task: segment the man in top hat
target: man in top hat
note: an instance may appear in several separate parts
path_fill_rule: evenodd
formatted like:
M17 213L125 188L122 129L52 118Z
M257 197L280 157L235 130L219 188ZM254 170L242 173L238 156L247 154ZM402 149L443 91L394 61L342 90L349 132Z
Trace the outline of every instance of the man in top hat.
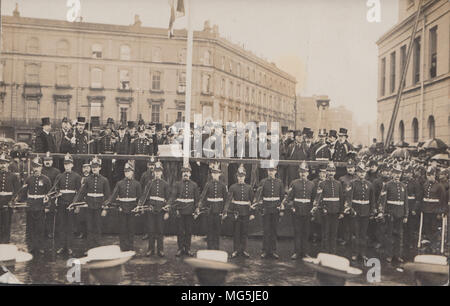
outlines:
M344 202L344 191L341 183L334 178L336 171L334 164L330 162L327 167L327 176L326 180L320 183L317 190L317 194L312 213L320 209L322 213L322 251L332 254L336 254L336 249L338 226L338 220L343 218Z
M263 222L263 247L261 257L266 258L271 256L276 259L280 258L276 253L277 231L278 223L280 215L281 204L285 194L284 187L280 179L276 178L277 169L274 162L270 160L268 170L268 177L262 180L258 189L257 198L258 203L262 206L263 216L262 214Z
M119 209L120 231L120 247L121 251L133 251L134 247L134 226L135 228L134 215L132 212L137 205L138 201L142 194L142 189L140 183L134 179L134 169L132 163L126 163L124 168L125 178L117 183L110 198L108 199L107 203L118 203Z
M170 188L167 182L162 179L163 170L163 166L161 162L156 162L154 169L154 177L143 187L145 188L139 201L139 205L142 206L148 207L147 220L149 244L147 254L147 256L155 255L155 244L156 242L157 253L159 257L164 257L164 240L163 225L165 212L169 210L169 206L168 203L170 195Z
M315 144L311 151L312 155L311 158L312 160L321 161L329 161L331 158L331 152L329 148L329 146L326 142L327 133L325 129L319 129L319 133L318 134L319 140L317 144Z
M401 182L400 180L402 173L402 167L397 163L392 169L392 179L383 186L380 197L379 217L385 216L386 228L385 239L387 256L386 260L391 263L394 255L399 263L403 262L402 256L403 248L403 224L407 223L409 211L407 192L406 185ZM394 237L393 232L398 234Z
M26 179L25 182L20 191L20 197L21 201L26 201L28 206L27 215L28 213L27 224L27 232L30 234L29 239L29 249L33 252L37 251L43 254L44 252L43 248L45 229L45 212L46 206L49 200L47 195L52 186L49 178L42 174L42 161L38 156L32 160L31 165L33 169L33 174Z
M233 184L229 189L227 200L224 210L225 214L222 218L226 218L228 214L232 216L233 220L233 252L231 256L233 258L239 255L249 258L251 256L246 252L248 236L248 230L251 205L254 199L254 193L252 187L248 184L245 183L246 171L244 167L240 166L236 174L237 176L237 183Z
M344 218L342 219L339 227L339 231L338 235L342 240L343 245L349 244L351 241L352 230L351 227L351 216L348 214L344 214ZM345 175L339 178L340 183L341 182L344 192L350 185L352 181L358 178L358 177L355 173L356 166L354 160L349 160L346 166L346 170L347 170Z
M126 128L124 124L121 124L118 129L118 134L116 139L115 148L115 154L125 155L129 154L129 149L130 145L131 137L126 131ZM119 181L124 178L124 168L127 160L121 159L113 160L114 166L112 177L112 181L114 185Z
M175 210L177 215L178 231L177 241L178 245L177 258L183 254L190 256L192 256L190 249L191 245L191 241L193 221L193 214L198 205L199 197L199 189L196 183L190 179L191 173L191 169L189 165L181 169L182 175L182 180L178 182L174 185L171 201L171 207Z
M55 241L57 249L57 254L62 254L65 250L69 255L73 254L72 248L73 244L74 218L73 212L67 209L72 202L76 194L79 190L81 186L81 177L77 172L72 171L74 162L72 157L68 152L64 158L64 167L65 171L57 176L54 186L56 191L62 195L57 199L56 214L56 224Z
M343 128L339 128L339 135L338 133L339 138L335 145L334 149L334 153L331 159L335 162L347 162L349 157L348 154L350 151L354 151L352 146L348 141L348 133L347 129ZM340 178L341 176L345 175L345 168L341 167L338 167L336 173L336 178Z
M153 147L153 139L146 138L145 129L143 126L138 126L137 133L138 131L138 137L130 142L130 154L132 155L149 156L154 155ZM136 160L135 165L136 171L135 176L137 180L140 180L143 172L145 171L146 164L146 160Z
M50 152L46 152L48 153L43 157L43 163L42 174L49 178L52 186L55 184L56 177L61 173L59 169L53 167L53 158L50 154ZM46 212L46 237L52 238L54 227L53 229L53 225L55 220L54 202L52 199L50 205L48 212Z
M314 200L316 196L317 189L315 184L307 179L309 170L305 161L299 166L299 172L300 178L291 183L286 199L287 204L291 209L293 213L292 220L294 231L294 252L290 259L294 260L308 256L309 256L310 252L309 240L310 232L311 211Z
M207 182L200 197L200 201L199 210L207 209L208 211L207 248L212 249L218 250L220 247L220 241L219 243L220 233L221 219L228 190L227 186L219 180L221 173L220 165L214 165L211 169L211 180Z
M369 221L369 216L374 214L376 207L374 191L371 183L365 179L366 173L366 168L363 163L359 163L357 167L357 178L351 181L346 187L347 199L345 209L347 213L351 218L353 230L352 231L354 236L352 243L352 260L356 260L360 258L367 260L366 254L367 242L367 232Z
M295 141L289 145L287 152L287 160L310 160L310 152L309 148L307 148L306 144L302 139L302 135L308 132L305 127L304 132L299 131L295 131ZM298 178L298 166L289 166L288 169L288 185L294 180Z
M95 156L91 162L91 166L92 174L86 178L80 190L75 198L74 202L81 198L81 199L85 198L88 205L87 216L86 215L87 223L87 234L88 246L91 248L100 245L101 231L101 214L103 205L110 196L110 186L108 180L100 174L101 164L101 160Z
M48 152L48 151L53 153L56 152L56 146L54 136L50 133L52 129L50 121L50 118L42 118L42 122L41 124L42 130L38 133L36 137L35 148L35 152L38 153L44 153Z
M414 171L413 166L407 165L403 173L401 180L406 186L407 190L409 211L408 222L405 228L405 238L404 242L405 248L414 248L417 244L416 235L419 228L419 220L417 212L419 204L419 200L423 192L423 187L418 183L417 179L413 177Z
M7 156L3 152L0 156L0 182L1 180L0 189L0 244L6 244L10 242L11 223L12 209L9 204L16 195L20 188L20 184L18 176L8 170L9 160Z
M439 227L441 218L448 213L448 210L446 196L446 191L442 184L439 183L436 178L436 169L433 167L428 167L426 174L426 181L423 186L423 191L419 203L419 210L423 215L423 232L426 239L433 243L436 243L441 240L435 236L439 232L438 227Z

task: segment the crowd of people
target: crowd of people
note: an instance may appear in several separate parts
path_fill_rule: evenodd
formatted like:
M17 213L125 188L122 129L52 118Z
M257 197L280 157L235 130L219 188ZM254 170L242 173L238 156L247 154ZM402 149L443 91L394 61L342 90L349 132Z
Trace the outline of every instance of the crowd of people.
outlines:
M185 164L181 161L165 160L158 155L160 145L181 143L184 138L182 129L177 131L159 124L147 124L142 120L116 126L111 117L101 131L91 132L84 117L72 122L64 117L60 130L53 131L49 118L42 118L42 128L36 136L34 152L46 155L31 158L31 170L29 174L25 162L29 157L26 152L12 151L0 155L0 243L9 243L11 231L11 214L17 203L26 203L26 239L31 253L44 253L44 240L49 237L54 239L58 254L73 254L74 238L84 221L86 225L86 250L100 245L102 217L110 210L117 210L119 214L120 247L124 251L134 250L135 216L145 214L148 245L147 256L164 256L164 220L176 217L178 249L176 256L192 256L191 243L193 225L200 213L207 216L207 249L220 249L221 225L229 217L233 225L233 249L230 257L249 257L247 246L249 223L260 213L263 227L262 258L278 258L277 243L279 220L285 214L291 215L294 238L292 260L312 255L311 241L320 241L320 251L332 254L338 253L337 243L347 245L353 261L366 259L369 244L382 249L387 261L404 262L404 248L410 248L420 253L422 247L428 247L430 252L448 254L448 245L442 250L441 236L449 209L449 173L448 164L420 158L395 158L383 151L363 156L348 140L348 131L344 128L328 131L320 129L316 138L310 128L297 131L282 129L280 136L258 131L258 139L267 141L269 145L279 145L279 160L289 160L291 164L278 164L270 157L263 157L270 161L266 168L254 163L240 163L238 159L249 157L249 132L246 133L242 152L236 152L236 161L224 167L215 157ZM225 135L223 128L192 130L191 143L195 148L195 142ZM131 155L129 159L101 159L101 154ZM78 154L97 154L92 158L76 158ZM51 153L63 153L64 157L53 157ZM148 157L133 160L133 155ZM194 156L205 156L202 152Z

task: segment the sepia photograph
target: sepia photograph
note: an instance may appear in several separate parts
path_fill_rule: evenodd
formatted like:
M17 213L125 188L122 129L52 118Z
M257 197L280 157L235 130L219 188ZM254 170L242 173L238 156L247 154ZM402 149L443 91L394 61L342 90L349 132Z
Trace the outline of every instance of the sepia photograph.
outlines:
M0 286L27 287L55 285L71 287L109 286L150 288L151 295L166 296L175 303L264 303L283 300L283 291L293 287L346 286L390 287L395 286L449 286L450 234L448 215L450 207L450 0L111 0L0 0Z

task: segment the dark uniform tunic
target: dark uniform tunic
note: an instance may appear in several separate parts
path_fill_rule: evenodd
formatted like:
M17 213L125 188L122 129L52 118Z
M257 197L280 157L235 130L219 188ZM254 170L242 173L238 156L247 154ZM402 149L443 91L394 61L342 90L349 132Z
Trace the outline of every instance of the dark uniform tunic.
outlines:
M312 160L321 161L329 161L331 158L331 152L329 148L327 143L319 143L313 147L311 151L312 159L311 157Z
M154 154L154 146L151 139L145 138L137 138L133 140L132 140L130 144L130 153L128 154L135 155L145 155L150 156ZM140 180L143 172L144 172L147 166L147 162L144 160L136 160L135 163L135 179Z
M184 180L178 182L174 185L172 197L172 208L177 211L178 221L178 235L177 239L178 245L178 250L186 253L190 252L191 241L193 221L193 214L197 206L199 199L199 189L196 183L191 180Z
M343 188L340 182L332 178L327 178L326 180L320 183L317 192L316 203L315 205L322 210L323 214L322 223L322 248L324 252L335 254L336 252L336 245L338 226L338 216L343 212L344 202L344 193Z
M115 150L116 142L115 144L116 139L114 135L106 135L101 137L97 144L97 149L99 154L114 154ZM110 183L110 187L113 181L112 173L113 175L113 167L112 160L110 159L105 159L102 161L102 165L101 169L100 174L107 178Z
M352 249L353 255L366 256L367 240L367 231L369 223L369 215L374 212L376 206L374 192L372 184L367 180L358 178L358 179L353 180L347 188L347 203L349 207L353 209L355 215L352 216L353 234Z
M342 239L346 245L351 243L352 229L352 223L351 216L346 214L343 216L345 217L340 220L340 222L338 230L338 237ZM340 177L339 180L341 182L344 192L344 197L346 188L350 185L353 180L358 179L358 176L355 174L351 175L347 173L343 176Z
M99 174L92 174L88 177L87 177L79 193L79 198L85 198L88 205L87 216L86 215L87 222L88 238L87 236L89 248L97 247L100 243L101 229L101 214L103 203L109 198L110 194L110 188L108 180L103 176Z
M56 218L55 213L54 200L50 200L53 202L49 204L49 209L45 215L45 232L46 236L52 235L53 231L53 227L55 216ZM61 172L57 168L53 167L48 167L44 166L42 169L42 174L48 177L49 178L52 185L53 186L55 182L56 178Z
M224 211L233 216L234 221L233 230L234 234L233 245L233 251L241 253L245 251L247 246L248 230L250 211L250 206L253 201L254 197L253 190L249 184L242 184L236 183L231 186L228 193L227 201L225 205Z
M74 151L75 154L87 154L89 153L88 146L89 137L86 131L83 131L83 133L81 133L77 130L76 129L75 136L76 141ZM74 162L74 166L73 170L81 174L82 170L82 166L83 164L88 162L88 160L86 159L76 159Z
M423 188L416 179L412 178L410 179L406 179L402 181L406 186L407 188L408 201L409 211L408 221L405 230L405 235L404 239L405 247L411 247L415 246L417 242L416 238L419 227L419 214L418 216L419 201L423 192Z
M221 214L224 212L224 205L228 191L227 186L223 183L219 181L211 180L206 185L200 197L200 209L208 209L208 220L207 241L207 245L208 249L213 249L218 250L220 246L219 238L220 236Z
M81 186L81 176L77 173L73 171L65 172L57 176L55 190L62 194L57 200L56 219L56 233L55 242L58 248L64 248L71 249L73 241L74 221L74 216L73 212L68 211L67 208L73 201L76 194L79 190Z
M0 244L8 244L10 241L11 224L12 208L9 207L9 203L17 193L19 191L20 185L18 176L8 171L0 170Z
M447 212L446 191L442 184L437 181L433 182L427 180L423 185L423 191L420 200L419 209L423 214L423 230L424 236L433 242L437 242L441 238L435 233L439 233L438 227L440 226L439 221L436 216Z
M22 200L26 199L28 205L27 212L28 216L27 219L27 231L29 234L29 249L34 250L43 249L44 236L45 232L45 213L44 211L45 207L44 198L51 188L51 183L48 177L41 174L40 176L35 175L28 177L25 181L25 188L21 189L21 198Z
M295 252L298 256L309 254L310 250L309 241L310 229L311 211L317 190L316 185L311 181L301 178L292 182L287 195L287 203L289 207L293 209L292 219L294 231L294 240Z
M277 230L279 218L279 208L284 197L284 187L280 179L265 178L260 182L260 193L259 202L262 202L263 216L263 252L270 254L274 253L276 250L277 234Z
M403 219L408 217L409 211L407 191L406 185L398 180L398 182L391 180L383 186L380 196L380 212L385 213L386 215L386 230L385 237L386 251L389 256L396 256L401 257L403 250ZM394 240L393 236L393 231L398 232Z
M135 226L133 210L137 205L139 197L141 197L142 189L140 184L137 180L125 178L117 183L111 196L111 202L117 202L119 206L120 234L120 247L122 251L130 251L134 249L134 230Z
M350 143L346 140L344 143L342 143L338 141L335 143L334 149L334 153L332 157L333 162L347 162L348 160L348 154L353 148ZM344 167L337 167L336 169L336 173L335 177L338 178L346 174L346 168Z
M306 142L302 142L300 143L296 141L295 141L289 145L287 152L286 151L287 156L286 156L288 160L311 160L311 147L307 146ZM298 171L298 166L289 166L287 170L288 170L288 184L289 184L294 180L299 178Z
M144 188L148 185L149 181L150 183L154 178L154 170L152 169L147 169L147 171L143 173L140 180L140 183L143 189Z
M120 155L125 155L129 154L131 137L127 132L121 139L119 135L117 138L117 141L115 145L115 153L119 154ZM124 169L126 162L126 160L122 159L118 159L115 163L113 175L113 184L115 184L119 181L124 178Z
M170 188L168 183L162 179L154 179L146 184L140 203L143 205L151 207L151 211L148 212L147 216L149 243L149 251L153 252L155 249L155 241L156 243L158 252L163 252L164 248L163 239L164 212L163 207L167 206L170 196Z

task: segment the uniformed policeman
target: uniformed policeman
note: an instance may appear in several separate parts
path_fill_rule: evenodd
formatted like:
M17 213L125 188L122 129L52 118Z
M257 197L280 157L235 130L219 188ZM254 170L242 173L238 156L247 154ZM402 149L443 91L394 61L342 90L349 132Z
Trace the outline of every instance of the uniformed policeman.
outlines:
M146 185L154 179L155 175L154 177L155 162L156 162L154 157L152 155L149 160L147 162L147 169L142 175L140 181L142 188L145 188Z
M221 173L220 165L214 164L211 169L211 174L212 180L207 182L200 197L200 201L199 210L204 210L205 208L208 212L207 244L208 249L213 249L217 250L221 247L219 242L220 234L221 218L224 210L224 205L228 191L227 186L219 180Z
M338 134L339 138L334 147L334 151L332 156L332 160L335 162L347 162L349 156L348 153L354 149L348 141L348 133L347 129L343 128L340 128ZM336 177L338 180L341 176L345 175L345 170L347 170L343 167L339 167L337 170Z
M423 192L423 188L413 176L414 171L413 167L409 165L404 170L402 178L402 182L406 185L408 197L408 201L409 211L408 221L406 225L405 230L404 244L406 248L414 248L417 244L416 236L419 226L418 211L419 203L418 199L420 199Z
M356 261L359 258L367 260L366 254L367 242L367 232L369 221L369 216L375 214L375 209L376 207L373 186L369 181L365 179L366 173L366 168L363 163L359 163L357 167L357 178L351 181L346 187L347 200L345 206L346 213L351 217L353 231L352 252L352 260Z
M299 168L299 172L300 178L291 183L286 199L287 206L292 210L292 221L294 232L294 252L290 259L294 260L310 255L310 248L309 241L310 231L311 211L317 190L316 185L307 179L309 170L307 165L304 161Z
M57 176L54 189L62 195L57 199L56 214L56 224L55 241L57 248L57 254L62 254L66 249L68 255L72 255L74 223L74 218L73 211L69 211L67 208L72 203L75 196L81 186L81 176L77 173L73 171L73 158L69 153L64 158L64 167L65 171L61 174Z
M74 202L76 202L78 198L85 198L88 205L86 220L87 218L87 231L88 249L95 247L100 245L101 231L101 214L103 205L110 195L110 188L108 180L100 174L101 162L100 158L94 157L91 162L92 174L87 177L79 192L78 193Z
M124 155L129 154L129 149L130 145L131 137L126 131L126 127L122 124L118 127L118 134L117 141L115 145L115 154ZM119 181L124 178L124 169L126 162L123 158L115 161L113 176L113 181L114 185Z
M262 180L259 187L257 199L258 203L262 206L263 217L263 245L261 257L262 258L272 257L278 260L279 256L276 253L277 231L278 223L280 215L280 211L282 208L281 204L285 194L283 185L280 179L276 178L276 173L277 169L274 162L270 160L268 171L268 177Z
M177 235L178 250L176 256L178 257L184 254L192 257L194 253L190 252L193 221L193 214L198 205L199 197L199 189L196 183L190 179L191 171L192 171L189 165L186 167L182 167L181 171L182 173L182 180L178 182L174 185L171 203L172 208L176 211L178 228L178 237Z
M154 154L153 150L153 146L152 139L147 138L145 132L145 126L139 126L137 130L138 134L137 138L131 141L130 146L130 155L150 156ZM140 181L142 174L146 168L146 160L135 160L135 167L136 169L135 178Z
M88 208L84 207L78 209L78 214L76 209L75 212L76 228L77 238L86 238L87 236L87 212ZM81 181L81 185L85 184L86 180L91 174L91 164L89 163L84 163L82 166ZM82 202L86 202L86 198L84 197L85 198L78 197L77 201Z
M325 129L320 129L318 134L319 140L317 144L311 149L312 160L321 161L329 161L331 158L331 152L329 148L329 146L326 142L327 133Z
M309 160L311 152L309 148L307 148L306 143L302 141L302 134L305 134L309 132L305 128L303 132L299 131L295 131L295 141L290 144L286 153L288 160ZM287 170L288 170L288 185L294 180L298 178L298 167L294 166L290 166Z
M233 252L231 256L233 259L239 255L243 256L247 258L251 256L246 252L248 236L248 230L250 214L250 208L254 198L253 188L250 185L245 183L246 171L244 167L239 167L237 173L237 182L231 186L229 190L226 204L224 209L225 213L223 218L226 218L228 214L233 218Z
M133 209L137 206L138 200L141 196L142 190L140 183L134 179L134 169L132 164L127 162L124 169L125 174L125 178L118 182L115 187L112 194L107 203L118 203L119 207L120 233L120 249L123 251L134 251L134 230L135 226Z
M154 171L154 178L145 185L145 189L139 202L139 206L145 206L149 208L147 215L147 222L149 242L148 251L146 255L149 256L155 255L155 244L156 242L157 253L159 257L164 257L164 215L169 209L168 203L170 195L170 189L168 183L162 179L163 167L161 163L156 161Z
M403 224L407 222L409 210L407 192L406 186L400 180L402 169L400 165L396 164L392 169L392 179L383 186L380 197L379 217L385 217L386 226L385 241L385 251L387 252L387 256L386 260L390 263L395 258L399 263L403 262L402 256L403 248ZM397 234L394 239L394 232L398 233Z
M53 158L48 151L43 158L43 163L42 174L49 178L52 186L54 185L56 178L60 173L60 170L54 167L53 166ZM45 231L47 237L52 238L53 234L53 228L55 220L55 213L54 200L50 200L51 202L49 206L48 212L46 214L45 219Z
M29 234L29 248L31 252L38 252L42 254L44 253L43 244L44 244L45 226L45 207L49 201L47 194L51 188L51 183L48 177L42 175L42 160L37 157L32 160L31 164L33 169L33 174L26 179L24 185L21 189L20 195L21 201L26 200L28 207L26 212L30 215L27 219L27 226Z
M351 243L352 239L352 228L351 223L352 225L351 216L348 214L344 214L344 218L340 220L340 223L338 235L341 240L342 238L342 245L346 245ZM356 166L353 160L348 160L346 167L347 173L343 176L338 179L341 183L344 191L350 185L352 181L358 178L358 177L355 173Z
M11 200L15 197L20 188L20 184L18 176L8 170L9 160L7 156L3 152L0 156L0 244L8 244L10 240L11 225L12 209L10 205Z
M89 145L94 141L89 139L90 138L88 134L85 130L86 122L84 117L78 117L77 121L77 125L74 137L70 140L75 145L74 153L79 154L89 154ZM75 161L74 171L81 173L82 169L82 165L88 161L84 159L79 159Z
M340 182L334 179L336 173L336 169L334 163L330 162L327 167L327 179L319 184L316 199L312 211L313 215L319 208L322 212L322 251L332 254L336 254L336 248L338 225L338 220L343 218L344 198L343 188Z
M423 216L423 227L424 239L427 239L434 244L438 241L436 233L440 232L438 229L441 218L447 213L446 192L444 187L436 179L436 169L431 166L427 168L426 177L426 181L423 186L423 192L419 208Z
M97 149L99 154L114 154L116 150L116 140L117 138L112 128L113 124L114 124L112 118L108 118L109 122L105 128L102 132L98 141L97 142ZM113 181L112 177L113 171L113 167L112 160L107 159L102 162L101 174L109 180L111 186Z

